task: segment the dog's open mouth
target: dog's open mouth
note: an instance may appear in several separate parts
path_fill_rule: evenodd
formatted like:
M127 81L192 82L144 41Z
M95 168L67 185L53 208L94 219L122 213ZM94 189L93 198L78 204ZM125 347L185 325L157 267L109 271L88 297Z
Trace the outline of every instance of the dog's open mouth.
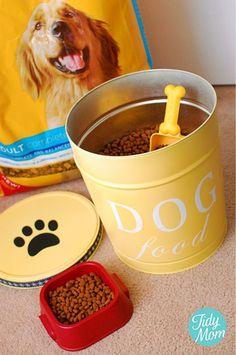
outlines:
M53 66L60 71L64 73L76 75L81 73L85 71L87 69L89 57L89 51L88 47L86 47L82 50L76 51L75 49L67 48L66 46L57 58L51 58L50 61Z

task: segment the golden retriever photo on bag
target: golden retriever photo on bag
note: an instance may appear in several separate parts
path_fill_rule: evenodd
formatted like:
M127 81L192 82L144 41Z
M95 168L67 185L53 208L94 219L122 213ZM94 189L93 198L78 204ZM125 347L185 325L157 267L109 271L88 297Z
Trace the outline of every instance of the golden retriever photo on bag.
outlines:
M47 3L42 3L37 6L33 12L26 29L20 41L17 52L17 64L19 69L23 87L35 99L45 99L46 106L46 116L48 128L52 128L64 125L67 114L74 103L84 94L91 89L100 84L119 75L120 71L118 60L119 48L116 42L105 27L105 23L97 19L93 19L89 17L84 13L60 1L54 1Z

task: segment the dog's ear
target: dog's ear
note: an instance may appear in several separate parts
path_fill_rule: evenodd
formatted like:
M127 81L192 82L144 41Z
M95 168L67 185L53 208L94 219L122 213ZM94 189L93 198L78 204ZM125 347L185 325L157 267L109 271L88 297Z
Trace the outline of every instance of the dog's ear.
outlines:
M34 100L38 99L43 91L44 83L43 73L39 69L36 64L32 51L28 44L22 39L18 47L16 59L17 61L17 65L19 69L22 82L23 89L27 91L31 95Z
M111 69L110 75L116 76L119 75L120 68L119 67L118 59L119 51L119 47L117 43L112 37L108 31L105 27L106 23L102 21L98 20L91 20L90 22L90 26L94 34L99 40L101 44L102 49L102 53L103 59L105 58L107 62L108 66L107 70Z

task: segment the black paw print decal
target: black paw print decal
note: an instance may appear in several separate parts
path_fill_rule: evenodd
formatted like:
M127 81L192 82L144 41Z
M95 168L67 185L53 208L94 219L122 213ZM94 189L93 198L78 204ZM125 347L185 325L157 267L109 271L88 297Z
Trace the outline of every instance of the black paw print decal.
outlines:
M38 231L42 231L42 232L34 236L31 240L28 245L28 253L31 257L36 255L41 251L46 248L59 244L60 242L59 238L54 234L49 232L43 232L44 228L45 230L45 225L44 221L40 220L36 220L35 224L34 225L36 230ZM25 237L29 237L33 235L33 229L29 226L24 226L22 229L22 233ZM25 245L25 241L23 237L22 237L17 236L14 240L14 244L18 247L22 247ZM51 220L48 224L48 229L53 232L57 230L58 226L58 224L56 220Z

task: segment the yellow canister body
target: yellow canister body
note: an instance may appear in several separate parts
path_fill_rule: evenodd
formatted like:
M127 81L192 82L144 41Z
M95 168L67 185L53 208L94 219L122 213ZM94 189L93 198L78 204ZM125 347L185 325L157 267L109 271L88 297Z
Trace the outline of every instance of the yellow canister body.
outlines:
M119 258L129 266L140 271L158 274L177 272L193 267L202 262L215 252L222 242L226 231L226 221L217 119L215 114L216 98L214 90L208 82L194 74L175 70L151 70L131 74L112 80L89 93L72 110L67 122L67 130L74 154L75 159L115 251ZM100 155L85 147L92 146L92 142L101 137L101 131L95 129L106 122L110 130L104 126L104 135L112 136L113 129L117 134L118 120L110 117L120 117L124 111L128 126L132 120L132 110L135 105L135 112L143 111L141 115L135 114L134 122L143 121L140 117L145 115L149 109L141 108L144 101L153 107L164 100L161 95L164 86L169 83L185 86L187 92L186 107L201 107L206 114L206 118L195 126L190 134L178 142L162 149L138 155L115 157ZM87 107L93 113L84 118L83 111ZM188 123L191 127L191 119L198 120L193 117L187 117ZM183 110L182 117L189 116L187 111ZM87 146L84 137L90 137ZM122 117L122 126L126 126ZM82 120L81 127L77 122ZM90 106L93 101L93 110Z

